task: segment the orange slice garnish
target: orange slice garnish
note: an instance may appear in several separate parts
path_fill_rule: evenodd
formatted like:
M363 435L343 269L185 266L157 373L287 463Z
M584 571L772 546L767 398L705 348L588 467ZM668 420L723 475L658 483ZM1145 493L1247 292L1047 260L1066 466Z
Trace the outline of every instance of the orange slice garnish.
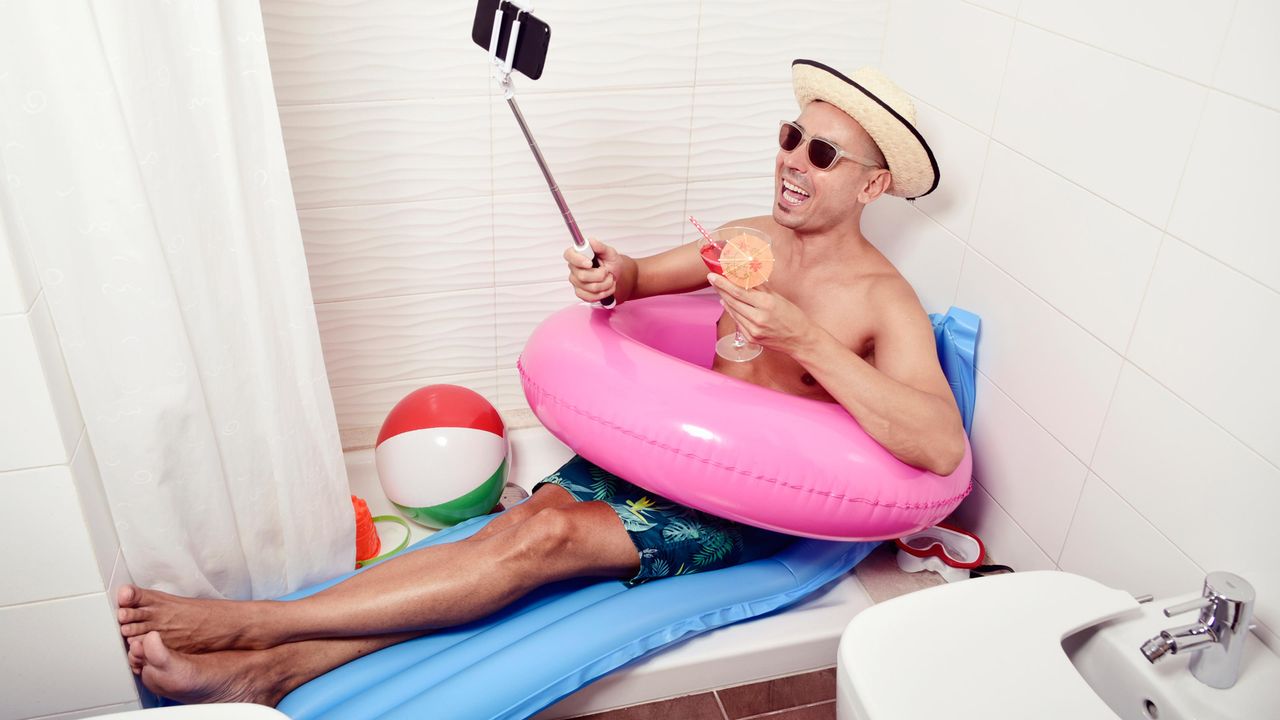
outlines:
M723 276L738 286L747 289L753 288L767 281L773 269L775 260L771 246L768 242L754 235L743 233L728 239L719 257Z

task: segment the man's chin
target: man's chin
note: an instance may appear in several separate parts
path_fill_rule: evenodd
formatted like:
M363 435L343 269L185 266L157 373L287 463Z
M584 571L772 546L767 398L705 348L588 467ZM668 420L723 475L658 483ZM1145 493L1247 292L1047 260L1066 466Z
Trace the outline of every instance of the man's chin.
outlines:
M803 226L803 218L793 210L785 207L779 202L774 205L772 215L773 219L778 225L791 229L795 229Z

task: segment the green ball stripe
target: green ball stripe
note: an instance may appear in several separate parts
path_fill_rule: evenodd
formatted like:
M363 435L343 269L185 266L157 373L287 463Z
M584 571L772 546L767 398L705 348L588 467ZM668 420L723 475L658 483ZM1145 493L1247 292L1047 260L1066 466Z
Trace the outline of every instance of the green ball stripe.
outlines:
M508 464L505 457L494 473L476 488L455 499L434 506L417 508L407 507L393 502L397 509L408 518L422 525L436 529L451 526L468 519L488 513L497 503L505 486L508 472Z

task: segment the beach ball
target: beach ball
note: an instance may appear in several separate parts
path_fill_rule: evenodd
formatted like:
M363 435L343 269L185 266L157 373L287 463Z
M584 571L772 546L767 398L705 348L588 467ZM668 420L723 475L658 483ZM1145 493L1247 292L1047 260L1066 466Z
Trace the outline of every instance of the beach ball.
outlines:
M376 469L385 495L406 517L428 527L441 528L490 512L497 503L506 483L509 468L508 447L504 424L495 408L480 394L460 386L440 384L423 387L410 393L394 406L383 423L375 447Z

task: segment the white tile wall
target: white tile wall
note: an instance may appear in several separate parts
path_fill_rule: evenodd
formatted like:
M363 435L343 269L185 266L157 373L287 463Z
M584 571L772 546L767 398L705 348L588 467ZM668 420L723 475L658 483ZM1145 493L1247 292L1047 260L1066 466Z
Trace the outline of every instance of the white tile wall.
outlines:
M885 196L872 203L863 214L863 233L895 266L912 285L927 312L944 312L954 303L965 250L964 245L957 237L921 211L895 198Z
M1280 357L1280 336L1268 331L1266 320L1280 314L1280 295L1171 237L1162 246L1129 352L1131 361L1210 417L1273 464L1280 464L1280 407L1280 375L1275 372L1275 358Z
M1275 28L1280 27L1280 5L1271 0L1236 0L1234 14L1224 47L1214 74L1214 87L1280 111L1280 84L1276 77L1276 68L1280 66L1280 44L1275 42Z
M915 206L944 226L960 239L966 239L969 235L990 141L989 137L920 100L916 100L917 126L929 144L939 165L940 184L935 191L915 201Z
M43 298L38 298L29 314L0 315L0 346L6 349L0 353L0 397L4 398L4 412L0 414L0 471L68 463L83 425L70 383L61 361L61 355Z
M1129 0L1119 3L1102 0L1076 0L1067 4L1050 0L1023 0L1018 16L1024 22L1195 81L1204 84L1210 83L1214 66L1222 51L1233 7L1231 2L1197 2L1193 0Z
M794 119L799 113L790 82L771 84L700 86L694 91L688 173L690 180L751 177L774 174L778 146L777 141L780 121Z
M1194 591L1207 570L1240 572L1265 596L1280 597L1273 551L1280 538L1270 513L1280 499L1280 382L1271 367L1280 350L1269 328L1280 307L1280 265L1270 208L1279 188L1270 169L1280 161L1280 56L1271 36L1280 17L1274 3L1250 0L1233 3L1055 3L1038 0L892 0L884 62L921 100L921 118L940 153L967 155L990 134L986 155L941 179L977 183L976 198L969 228L962 215L947 217L925 199L917 205L948 229L965 253L955 303L983 315L974 447L978 488L955 515L983 535L994 559L1026 568L1061 567L1128 590L1166 595ZM891 206L871 206L866 226L918 240L937 234ZM1260 637L1275 645L1278 607L1269 601L1259 611ZM949 138L945 118L959 120L981 136L958 144ZM1011 24L1006 56L992 57L1001 21ZM965 48L951 47L941 28L964 28ZM1234 508L1223 515L1199 513L1208 497ZM979 5L1006 17L992 20Z
M0 315L25 313L29 310L39 291L39 286L34 267L26 250L25 245L19 242L17 228L9 229L15 220L0 207ZM1 173L4 165L0 165Z
M0 583L0 607L4 606L103 591L104 586L90 541L89 531L84 521L72 474L66 464L47 467L0 473L0 539L6 549L7 576L21 581Z
M124 656L125 652L111 608L104 594L98 593L76 597L0 608L0 637L5 638L5 648L23 648L27 651L0 653L0 674L6 687L21 688L23 692L8 694L0 705L0 720L15 720L81 708L91 708L136 702L137 694ZM42 647L58 650L41 652Z
M930 0L896 0L890 3L888 28L881 63L885 71L909 93L978 130L988 134L995 117L1014 20L967 3Z
M992 137L1161 228L1166 222L1207 92L1205 88L1117 56L1020 23L1015 34Z
M1126 349L1162 235L1159 230L999 143L991 143L969 244L994 264L1025 284L1030 290L1119 353ZM1092 293L1079 292L1082 287L1092 288Z
M1211 92L1168 225L1170 233L1280 293L1280 244L1275 241L1277 234L1274 218L1258 210L1269 206L1280 193L1280 174L1258 171L1261 166L1280 166L1280 113L1219 92Z

